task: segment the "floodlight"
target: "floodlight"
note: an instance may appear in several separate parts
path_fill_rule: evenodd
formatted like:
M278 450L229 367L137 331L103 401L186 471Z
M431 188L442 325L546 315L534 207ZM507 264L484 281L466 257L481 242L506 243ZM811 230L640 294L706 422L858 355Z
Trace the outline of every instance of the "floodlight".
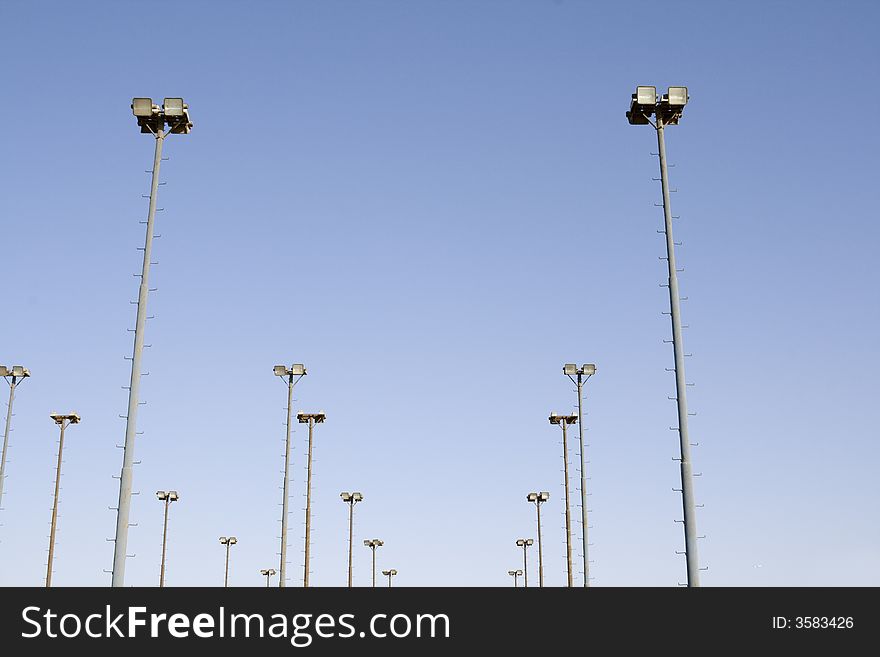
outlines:
M274 374L277 376L285 376L289 373L285 365L276 365L273 369Z
M517 575L517 571L513 570L509 570L508 573L508 575L512 576ZM386 574L388 573L384 573L382 574Z
M637 86L636 92L633 98L636 104L642 106L652 106L656 104L657 100L656 87L652 86Z
M307 374L304 364L293 364L290 369L291 373L299 376Z
M220 543L222 544L226 544L227 542L227 538L222 536L219 539Z
M179 495L177 491L169 491L168 495L170 500L173 502L179 500Z
M185 106L182 98L165 98L163 104L164 113L166 117L183 117Z
M11 373L7 367L8 366L0 366L0 377L5 377L10 375Z
M539 498L543 501L547 501L550 497L550 493L548 492L540 492L539 494Z
M133 113L133 115L139 118L148 118L153 116L157 112L158 108L154 106L151 98L133 98L131 106Z
M537 498L538 497L536 493L529 493L527 496L527 501L532 502L536 502Z
M364 500L363 495L359 492L354 492L352 495L353 499L358 502Z
M353 496L346 492L342 492L340 495L341 499L345 502L349 502L352 498L352 497Z
M157 491L156 494L158 499L162 501L166 500L167 494L165 491Z
M574 364L565 364L562 372L566 375L573 376L577 374L577 366Z
M669 87L666 97L670 106L679 107L684 107L687 103L689 98L688 95L687 87Z
M596 373L596 368L595 364L584 364L582 370L584 375L590 376Z
M12 374L14 377L21 378L29 376L29 370L19 365L15 365L12 369Z
M229 539L229 543L232 544L236 544L237 542L237 538L235 537L230 537Z

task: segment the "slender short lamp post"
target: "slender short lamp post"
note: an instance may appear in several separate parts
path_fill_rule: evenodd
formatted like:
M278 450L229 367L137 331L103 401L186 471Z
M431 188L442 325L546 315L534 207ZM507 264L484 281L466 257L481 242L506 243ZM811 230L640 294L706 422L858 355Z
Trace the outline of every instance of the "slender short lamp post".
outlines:
M387 570L382 570L382 574L388 577L388 587L392 589L392 578L397 575L398 571L395 569L391 569Z
M223 536L219 538L220 543L225 546L226 550L225 568L224 587L228 587L229 562L230 556L230 550L231 546L237 544L237 538L233 536L228 537Z
M363 501L363 495L359 492L348 493L343 491L340 495L341 499L350 506L349 513L348 572L348 586L350 589L353 585L353 510L356 503Z
M54 499L51 520L46 582L46 588L51 587L57 519L60 486L60 482L65 430L70 424L76 424L80 422L80 417L77 413L65 414L61 414L53 412L49 417L60 427L60 433L55 482L54 491Z
M523 548L523 563L524 587L528 588L527 563L527 549L533 545L534 540L530 538L521 538L516 541L516 545Z
M268 569L261 569L260 574L266 577L266 587L269 588L270 584L270 577L276 575L276 571L273 567Z
M584 438L583 401L583 386L585 381L595 374L597 367L593 364L585 364L580 368L573 364L564 364L563 373L570 378L577 388L578 404L580 461L581 461L580 475L581 481L582 536L584 578L584 587L590 587L588 548L588 517L586 485L586 464Z
M0 456L0 509L2 509L2 499L5 476L5 472L9 435L11 428L11 421L13 414L13 406L15 390L20 383L31 376L29 370L20 365L16 365L10 368L6 366L0 366L0 374L6 381L10 388L2 450L2 456Z
M657 134L664 216L664 230L666 242L668 273L668 286L670 302L674 358L674 366L680 450L680 470L688 586L698 587L700 570L697 543L696 517L693 488L693 476L688 428L688 417L683 343L680 306L680 296L677 277L668 174L665 144L665 126L678 124L689 98L687 87L669 87L668 92L658 99L655 86L638 86L631 100L630 110L626 114L630 125L651 125Z
M291 443L291 426L293 395L293 389L295 385L307 372L304 364L294 364L289 367L285 365L276 365L273 369L274 374L282 378L287 386L287 409L285 455L283 482L281 541L279 587L286 588L287 539L288 521L289 475Z
M518 577L523 575L523 571L519 569L515 570L509 570L508 575L512 576L514 580L514 584L515 588L518 587Z
M160 581L159 586L164 588L165 576L166 550L167 542L167 535L169 511L170 504L179 500L179 494L175 491L156 491L157 498L164 503L164 512L163 535L161 560L160 571Z
M376 548L384 545L383 541L379 539L372 539L368 540L364 540L364 545L368 547L372 550L372 587L375 588L376 586Z
M182 98L165 98L161 108L149 98L133 98L131 107L142 134L153 134L155 141L155 148L142 270L139 289L127 412L123 459L120 481L112 576L112 587L124 587L124 579L132 488L137 411L139 406L139 388L141 377L141 362L144 345L147 304L152 245L154 234L154 220L158 195L159 175L164 138L169 134L188 134L192 128L187 105Z
M567 434L567 426L576 423L578 419L578 415L559 415L554 412L548 417L551 424L562 426L563 443L565 502L566 536L567 574L567 587L573 587L572 558L571 526L570 507L569 476L568 469Z
M543 587L544 583L543 570L542 545L541 522L541 516L540 505L549 500L550 496L549 492L541 492L532 492L527 495L527 501L534 503L536 507L537 515L537 526L539 569L539 587Z
M306 500L305 523L305 552L304 575L304 586L306 589L309 585L310 554L311 504L312 456L313 448L313 432L315 424L325 422L325 412L321 411L317 413L307 413L301 412L297 413L297 418L299 423L307 423L309 428L308 437L307 470L307 485Z

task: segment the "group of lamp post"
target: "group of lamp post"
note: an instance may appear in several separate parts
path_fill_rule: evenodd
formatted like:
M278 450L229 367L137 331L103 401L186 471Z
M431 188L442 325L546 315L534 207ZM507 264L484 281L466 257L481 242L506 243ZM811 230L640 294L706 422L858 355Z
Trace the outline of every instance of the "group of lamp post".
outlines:
M659 96L654 86L638 86L632 96L627 118L631 125L651 125L657 133L664 217L664 226L670 307L680 454L680 470L688 586L700 586L692 466L690 451L682 329L665 144L665 127L678 124L689 98L687 87L669 87L667 93ZM112 587L124 587L124 580L133 478L134 453L145 330L154 225L164 140L170 134L189 134L192 128L188 106L182 98L165 98L161 106L146 98L132 98L131 108L141 132L154 136L155 145L143 257L134 334L126 425L114 542ZM549 420L562 428L564 453L567 584L573 587L571 521L567 447L567 426L579 423L583 563L584 587L590 586L587 532L586 467L583 442L582 383L596 371L593 365L576 366L566 363L563 372L576 383L578 391L578 414L551 414ZM291 416L294 384L307 374L303 364L278 365L273 372L287 382L288 390L279 587L285 587L286 579ZM51 417L60 429L46 584L51 585L64 433L69 425L79 423L80 415L51 413ZM325 421L324 413L300 413L296 415L298 422L309 424L307 477L304 587L309 585L311 502L311 463L314 425ZM17 365L11 368L0 365L0 374L10 386L10 390L0 467L0 503L2 497L15 389L31 374L26 368ZM159 499L165 503L165 515L160 586L164 585L168 506L177 499L176 492L159 491ZM529 493L528 501L535 502L538 514L539 581L543 586L543 572L540 527L540 504L550 498L548 493ZM350 503L349 586L352 581L351 527L354 504L364 498L358 493L343 493L343 501ZM274 568L260 572L268 579L275 574ZM235 544L235 537L229 537L224 544L228 548ZM396 570L382 571L391 581ZM518 571L509 571L517 584ZM524 566L522 574L527 585L527 573Z
M65 414L53 412L49 416L60 430L54 486L53 501L50 524L50 529L45 587L51 587L54 561L60 491L60 483L65 435L65 431L70 425L79 423L81 418L76 412ZM20 365L10 366L0 366L0 377L4 378L10 388L2 449L0 456L0 503L2 503L3 486L6 476L5 472L15 393L17 387L25 380L31 377L29 369Z
M664 225L663 233L665 237L671 322L677 409L680 458L680 472L687 575L687 586L698 587L700 567L698 557L692 462L691 463L685 373L680 301L675 254L675 246L665 143L665 127L678 124L689 98L687 87L677 86L669 87L666 94L658 95L655 86L638 86L631 97L630 108L625 114L630 125L651 125L657 133ZM577 385L578 414L550 414L549 422L562 427L565 488L565 505L567 586L573 587L571 518L568 461L567 427L575 423L579 425L583 566L583 586L590 587L588 548L588 513L586 501L586 463L583 436L583 383L596 372L595 365L587 364L579 368L573 364L565 364L562 372ZM541 541L540 504L549 499L549 493L529 493L527 500L536 504L538 516L539 579L543 587ZM517 546L523 547L524 561L523 569L507 571L517 587L519 576L523 576L527 587L527 566L526 551L532 539L518 539Z
M586 496L586 463L583 434L583 388L585 381L595 374L597 367L593 364L585 364L580 367L574 364L564 364L562 373L569 377L576 386L578 414L559 414L553 411L549 416L549 424L561 426L562 431L566 544L567 586L571 588L574 584L572 552L571 505L570 495L568 449L568 427L573 424L579 424L580 470L580 486L582 517L583 587L589 587L588 530ZM541 504L551 499L548 491L529 492L526 497L527 501L535 504L537 517L539 587L544 587L541 515ZM534 539L528 538L516 539L516 545L523 549L523 569L507 571L514 579L514 586L518 585L518 577L523 576L524 587L528 587L528 564L527 551L534 543Z
M288 506L290 490L291 440L294 398L293 394L295 385L308 373L306 367L300 363L289 365L275 365L272 372L283 380L287 386L287 420L285 424L285 442L283 480L280 562L278 570L273 568L261 569L260 573L265 577L268 587L272 576L279 574L279 587L286 588L288 515ZM324 423L327 415L322 411L311 413L301 411L296 413L296 418L299 423L308 425L305 526L305 534L303 587L308 588L310 584L312 468L315 425ZM348 568L347 582L349 587L353 587L353 544L354 506L365 499L359 491L349 492L345 491L340 494L341 501L349 505ZM376 587L376 548L383 546L385 541L378 539L364 540L364 545L372 550L372 586ZM237 543L236 537L220 537L220 543L226 547L226 560L224 582L228 587L229 557L229 548ZM383 575L388 576L389 588L397 570L382 570Z

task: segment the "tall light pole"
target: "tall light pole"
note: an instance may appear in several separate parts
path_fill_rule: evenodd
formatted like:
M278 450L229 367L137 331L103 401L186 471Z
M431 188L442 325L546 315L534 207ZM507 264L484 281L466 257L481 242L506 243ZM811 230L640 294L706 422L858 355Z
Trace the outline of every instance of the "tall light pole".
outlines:
M311 499L312 460L313 442L313 431L315 423L323 423L325 420L325 413L321 411L317 413L310 413L298 412L297 417L299 423L307 423L309 428L308 435L307 470L307 485L306 500L305 523L305 552L304 575L304 589L309 586L310 549L311 509L310 503Z
M54 491L54 498L51 519L49 544L46 583L47 588L51 587L52 572L54 555L55 539L56 533L61 471L65 429L72 424L76 424L80 422L80 417L77 413L61 414L53 412L49 416L60 428L60 433L55 482Z
M376 548L384 545L383 541L379 539L372 539L368 540L364 540L364 545L368 547L372 550L372 587L375 588L376 586Z
M120 482L112 576L112 587L124 587L124 579L132 488L137 413L139 402L139 388L141 376L141 363L144 341L151 256L162 149L165 137L169 134L188 134L192 128L187 107L182 98L165 98L161 108L149 98L133 98L131 107L142 133L154 135L155 149L142 270L138 297L127 414L123 461Z
M281 377L286 383L288 389L287 404L286 434L283 485L281 540L279 587L286 588L287 541L289 489L289 476L291 441L291 426L293 395L293 388L300 379L307 374L305 366L301 364L293 364L292 366L278 365L274 366L273 371L275 375Z
M272 568L267 569L261 569L260 574L266 577L266 587L269 588L270 584L270 577L276 575L276 570Z
M225 546L226 550L225 561L225 566L224 587L228 587L229 562L230 556L230 550L231 546L237 544L237 538L233 536L229 537L222 536L218 539L220 543Z
M522 538L516 541L516 545L523 548L523 561L524 587L528 588L527 563L527 549L533 545L534 540L530 538L526 539Z
M353 510L356 503L363 501L363 495L359 492L348 493L343 491L340 495L343 502L347 503L350 507L349 512L349 534L348 567L348 586L350 589L353 585Z
M562 429L563 441L565 504L566 544L567 566L567 587L573 587L572 559L572 552L570 506L569 478L568 467L567 436L567 426L576 423L578 419L578 415L559 415L554 412L549 417L550 424L561 425Z
M16 365L11 368L4 366L0 366L0 374L6 381L10 388L3 443L2 450L2 456L0 456L0 509L2 509L2 497L4 484L9 434L11 429L11 421L13 413L13 406L15 389L22 381L30 376L29 370L20 365Z
M510 570L508 571L508 575L512 576L514 579L514 584L515 588L518 587L518 577L522 575L523 575L523 571L519 569L515 570Z
M398 574L398 571L395 569L391 569L387 570L382 570L382 574L388 577L388 587L392 589L392 578Z
M699 567L692 467L689 438L683 339L680 312L680 298L675 257L670 195L664 133L667 125L677 125L689 98L687 87L669 87L668 92L658 99L655 86L638 86L632 98L627 117L630 125L652 125L657 134L663 203L668 272L668 285L670 302L674 358L674 365L680 451L680 470L688 586L699 587Z
M156 491L157 498L164 503L164 515L163 532L162 549L160 571L160 577L159 588L164 587L165 577L165 568L168 524L169 510L170 504L179 500L179 496L177 491Z
M537 529L538 545L539 567L539 587L543 587L544 583L543 570L541 516L540 507L542 503L548 501L551 493L542 491L543 492L532 492L527 495L527 501L534 503L536 507L537 515Z
M586 485L586 464L584 438L583 401L583 383L596 373L596 368L595 364L585 364L579 368L574 364L564 364L563 373L568 376L577 387L579 428L579 441L581 466L580 470L581 480L582 535L584 578L584 587L590 587L588 549L588 517Z

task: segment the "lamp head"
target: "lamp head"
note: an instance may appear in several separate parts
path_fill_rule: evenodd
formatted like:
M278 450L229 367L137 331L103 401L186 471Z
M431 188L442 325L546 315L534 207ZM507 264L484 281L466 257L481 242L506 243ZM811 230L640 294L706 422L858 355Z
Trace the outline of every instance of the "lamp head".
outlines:
M577 365L569 363L564 365L563 369L563 373L566 375L573 376L577 374Z

